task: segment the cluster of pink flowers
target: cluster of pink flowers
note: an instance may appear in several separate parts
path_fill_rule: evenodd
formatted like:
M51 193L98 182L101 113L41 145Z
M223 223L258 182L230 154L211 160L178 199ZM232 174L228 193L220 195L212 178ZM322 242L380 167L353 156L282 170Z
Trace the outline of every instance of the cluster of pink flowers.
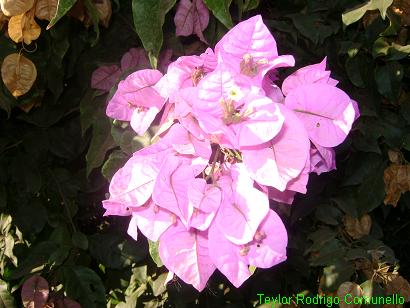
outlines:
M162 110L156 143L136 152L114 176L110 185L110 198L102 202L107 215L131 215L128 234L137 239L138 230L152 241L159 241L159 254L165 266L184 281L201 291L216 268L225 275L234 286L239 287L251 274L250 267L268 268L286 260L287 232L280 218L269 206L269 199L291 204L296 193L305 193L310 171L320 173L335 169L335 155L332 148L343 142L359 114L356 103L344 92L336 87L337 81L331 78L324 62L302 68L285 79L281 88L274 84L277 68L294 66L294 58L289 55L278 55L276 43L259 15L235 25L217 44L214 51L209 49L199 56L184 56L171 63L165 76L160 71L148 69L136 71L118 84L118 89L107 106L107 116L118 120L129 121L136 133L143 134Z

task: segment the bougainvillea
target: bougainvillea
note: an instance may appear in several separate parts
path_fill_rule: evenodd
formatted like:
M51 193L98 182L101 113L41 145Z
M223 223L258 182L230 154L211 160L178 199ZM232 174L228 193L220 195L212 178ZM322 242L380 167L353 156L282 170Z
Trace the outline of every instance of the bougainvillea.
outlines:
M147 69L138 70L119 83L117 91L108 103L107 115L114 119L130 122L137 134L144 134L156 117L160 117L160 126L153 144L136 152L114 176L110 184L110 197L102 203L108 215L132 216L128 232L136 240L138 230L152 241L159 241L159 254L165 266L184 281L202 291L213 272L218 268L237 288L251 276L251 267L268 268L286 260L287 232L280 218L269 206L269 199L291 204L296 193L305 193L310 172L319 174L335 169L335 154L333 148L343 142L359 114L356 103L344 92L336 87L337 83L326 69L326 61L300 69L285 79L280 87L275 83L278 69L293 66L295 61L292 55L278 55L276 43L259 15L235 25L217 44L214 50L209 48L200 56L184 56L171 63L165 76L159 70Z

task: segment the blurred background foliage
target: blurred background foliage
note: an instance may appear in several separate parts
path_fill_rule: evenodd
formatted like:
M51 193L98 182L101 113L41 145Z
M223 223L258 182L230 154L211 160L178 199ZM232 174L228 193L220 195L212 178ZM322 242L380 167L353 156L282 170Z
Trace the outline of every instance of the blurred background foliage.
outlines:
M125 233L129 217L103 217L101 202L108 190L108 181L116 170L138 149L149 144L150 136L137 137L126 124L113 122L105 116L106 101L115 92L115 85L110 93L92 89L90 83L92 72L101 65L119 65L121 56L133 47L145 47L150 64L156 67L161 50L172 50L172 58L202 52L208 46L195 36L176 37L174 21L177 0L154 0L114 1L106 0L14 1L23 5L32 2L29 10L22 13L8 7L13 1L2 0L0 15L0 59L2 66L0 91L0 307L12 308L36 303L37 307L150 307L260 307L257 294L289 296L299 294L342 295L353 290L359 294L387 295L400 294L410 301L410 192L410 34L410 3L405 0L371 0L367 2L351 0L204 0L212 14L204 36L211 47L234 23L260 13L277 41L280 53L295 55L296 68L280 71L283 78L301 66L319 62L326 56L332 77L340 81L340 87L359 103L361 115L347 140L337 148L337 171L310 177L308 195L299 195L292 206L270 204L283 218L289 234L288 261L271 269L260 269L239 289L234 288L221 274L215 273L202 294L175 278L165 288L166 269L158 266L155 243L149 243L141 236L136 243ZM128 71L122 73L116 82L127 75Z

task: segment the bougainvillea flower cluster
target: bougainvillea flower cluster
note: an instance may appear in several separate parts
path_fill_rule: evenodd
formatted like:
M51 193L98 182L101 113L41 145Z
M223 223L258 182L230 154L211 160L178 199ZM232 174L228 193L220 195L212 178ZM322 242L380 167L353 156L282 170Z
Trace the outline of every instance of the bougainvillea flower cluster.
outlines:
M287 232L280 218L269 206L269 199L291 204L296 193L305 193L310 172L321 173L335 169L335 154L333 148L343 142L359 114L356 103L343 91L336 87L337 83L326 69L326 61L300 69L285 79L280 87L275 83L278 69L295 65L292 55L278 55L276 43L259 15L238 24L217 43L214 50L208 49L199 56L183 56L170 64L166 74L150 69L138 70L119 83L117 91L109 102L106 113L109 117L130 122L136 133L143 134L157 117L161 119L156 143L136 152L114 176L110 184L110 198L102 202L107 215L131 215L128 234L137 240L138 230L150 240L159 242L159 254L165 266L184 281L199 290L204 289L208 280L216 269L223 273L234 286L238 287L251 276L251 268L268 268L286 260Z

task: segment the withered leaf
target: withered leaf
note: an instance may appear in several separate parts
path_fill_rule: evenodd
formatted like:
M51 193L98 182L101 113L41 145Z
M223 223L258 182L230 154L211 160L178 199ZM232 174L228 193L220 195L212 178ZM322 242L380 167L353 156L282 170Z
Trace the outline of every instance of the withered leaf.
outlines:
M361 306L362 305L358 304L347 303L343 300L346 295L347 294L351 294L353 298L355 297L359 297L363 296L363 291L361 287L357 284L352 282L343 282L339 287L337 291L337 296L342 299L339 305L340 308L348 308L346 307L353 308L357 308Z
M410 283L405 279L401 276L399 274L396 278L391 281L388 282L385 289L387 294L399 294L399 295L404 297L405 301L408 302L410 301Z
M26 12L32 8L34 4L34 0L0 0L0 5L1 9L6 16L13 16L20 15Z
M38 19L51 21L51 20L55 15L57 11L58 1L59 0L37 0L36 6L35 9L35 15Z
M394 0L392 5L391 8L393 13L401 17L401 24L402 26L406 26L410 25L410 4L408 0Z
M40 35L41 29L34 19L34 12L30 10L30 12L11 17L9 21L8 28L8 32L9 36L14 42L18 43L24 41L25 44L29 45L32 41L37 39Z
M112 13L112 9L111 0L94 0L93 2L97 11L98 11L100 24L107 28L108 28Z
M359 218L361 219L354 218L348 215L347 215L343 218L343 222L347 233L354 239L358 239L364 236L369 234L371 228L372 220L371 222L371 217L367 214L366 214Z
M14 53L7 56L4 60L1 67L1 73L2 79L5 85L14 97L18 97L23 95L28 92L31 88L36 79L37 75L37 71L35 66L33 62L24 56L17 53Z
M386 195L384 201L385 205L390 204L396 207L401 195L401 194L406 192L410 190L410 165L405 165L393 164L385 169L384 174L384 179Z
M0 30L2 30L3 26L6 22L8 19L8 18L0 9Z

